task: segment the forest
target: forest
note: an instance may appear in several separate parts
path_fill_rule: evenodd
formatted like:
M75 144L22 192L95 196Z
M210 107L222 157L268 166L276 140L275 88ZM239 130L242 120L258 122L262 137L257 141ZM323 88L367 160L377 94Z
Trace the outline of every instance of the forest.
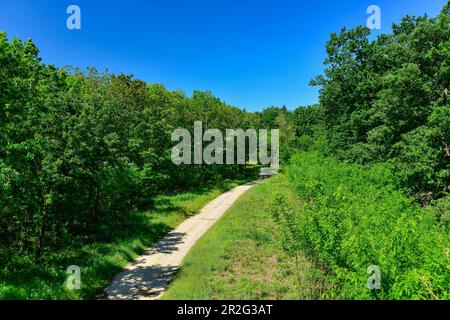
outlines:
M369 29L363 26L331 34L327 43L323 74L311 80L311 85L320 87L320 103L312 106L300 106L294 110L281 106L272 106L258 112L251 112L228 105L210 92L194 91L191 95L166 89L162 84L149 84L132 76L99 71L94 68L84 71L70 66L61 68L42 62L37 47L31 40L9 39L5 32L0 32L0 298L39 298L51 296L51 292L33 294L31 288L19 294L21 284L8 285L10 275L36 265L61 267L56 261L70 248L114 240L109 228L120 228L137 212L153 208L159 196L180 194L229 179L255 180L258 174L254 165L175 165L171 160L171 133L177 128L193 129L194 121L201 121L204 129L280 129L281 169L288 174L292 187L305 202L304 208L292 208L281 195L273 205L273 216L286 236L284 242L287 252L304 251L322 268L333 275L337 295L353 298L449 298L450 292L450 106L449 97L450 71L450 2L437 17L407 16L392 27L393 32L371 39ZM360 267L373 260L388 271L382 292L358 295L352 294L354 287L364 282Z

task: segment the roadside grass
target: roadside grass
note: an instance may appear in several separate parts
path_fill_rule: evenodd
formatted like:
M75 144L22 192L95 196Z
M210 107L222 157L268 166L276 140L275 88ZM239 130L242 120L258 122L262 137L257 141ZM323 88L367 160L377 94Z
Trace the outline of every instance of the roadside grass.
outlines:
M224 180L219 183L176 195L157 196L154 200L154 205L147 211L126 213L120 221L107 222L100 226L100 232L88 241L84 239L78 239L60 251L47 254L41 263L36 264L31 258L23 257L8 260L10 257L0 257L0 266L8 266L0 268L0 300L25 299L94 299L100 295L104 287L108 285L117 272L121 270L126 263L134 259L153 243L162 237L185 219L199 210L207 203L226 191L232 188L249 181L249 177L238 180ZM81 272L81 290L67 290L64 283L67 277L66 269L72 265L80 266Z
M188 254L175 278L164 295L162 299L220 299L238 299L242 300L259 299L320 299L324 287L320 271L314 269L303 255L298 256L298 270L293 258L286 255L279 244L277 228L269 212L268 207L279 193L286 195L290 200L292 204L298 203L299 199L290 188L285 174L280 174L255 186L240 197L221 219L203 236Z

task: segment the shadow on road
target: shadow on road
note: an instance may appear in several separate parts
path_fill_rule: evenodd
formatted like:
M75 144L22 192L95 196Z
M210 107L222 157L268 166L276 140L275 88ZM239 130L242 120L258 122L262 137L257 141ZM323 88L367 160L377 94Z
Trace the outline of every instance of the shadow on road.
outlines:
M157 254L170 254L180 249L176 246L183 243L186 234L177 232L171 232L164 238L159 241L152 247L143 253L138 259L131 263L129 268L118 274L111 285L107 289L108 299L123 299L132 300L140 298L150 298L159 296L178 270L178 267L172 266L146 266L145 262L148 257ZM106 299L106 294L97 298Z

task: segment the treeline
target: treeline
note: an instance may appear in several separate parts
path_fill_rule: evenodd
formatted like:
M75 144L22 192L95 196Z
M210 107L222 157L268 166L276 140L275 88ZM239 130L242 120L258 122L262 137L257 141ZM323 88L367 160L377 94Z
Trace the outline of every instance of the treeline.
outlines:
M369 40L370 30L360 27L331 35L326 47L328 55L324 74L313 80L312 84L320 86L320 104L291 112L281 109L295 129L294 144L303 151L291 159L287 171L291 184L302 200L300 205L293 205L281 194L270 210L278 225L281 245L291 255L306 254L317 268L325 274L330 286L324 298L355 299L448 299L450 292L449 251L450 193L450 113L449 96L450 72L450 1L436 18L406 16L393 27L393 33L381 35L373 41ZM368 289L368 280L377 280L373 273L377 268L380 273L379 286Z
M369 40L370 30L364 27L348 30L344 29L338 34L332 34L326 46L327 54L324 74L313 80L311 84L320 86L320 104L314 108L298 110L297 114L298 126L302 135L315 136L306 128L321 128L314 134L321 133L326 139L328 147L321 150L328 155L334 155L341 159L364 164L379 162L388 162L399 179L403 188L414 195L420 202L427 204L432 200L443 196L450 191L450 109L449 102L450 66L450 4L447 4L436 18L407 16L399 23L393 25L393 34L383 34L373 41Z
M43 64L38 56L38 48L30 41L23 43L18 38L9 42L5 33L0 33L0 253L1 258L29 255L37 259L43 255L45 250L58 250L76 237L91 234L105 221L119 221L126 218L127 211L151 205L152 197L157 194L177 192L223 179L241 176L247 172L245 166L208 166L204 165L176 166L171 162L171 149L177 143L171 142L171 132L177 128L193 129L194 121L203 121L203 128L258 128L260 121L257 115L229 106L208 92L195 91L190 98L180 91L169 91L159 84L149 85L130 76L101 73L93 69L86 72L71 68L59 68Z
M320 150L323 155L361 164L387 163L395 173L404 191L412 194L424 205L449 193L450 177L450 102L449 98L450 72L450 7L448 3L436 18L406 16L394 26L392 34L383 34L370 41L370 29L361 26L350 30L343 28L339 34L333 33L326 45L327 57L324 62L325 66L324 74L312 79L311 84L320 87L320 102L316 105L289 110L284 107L271 107L260 113L261 121L266 125L277 127L284 133L282 145L286 161L296 148L303 150Z

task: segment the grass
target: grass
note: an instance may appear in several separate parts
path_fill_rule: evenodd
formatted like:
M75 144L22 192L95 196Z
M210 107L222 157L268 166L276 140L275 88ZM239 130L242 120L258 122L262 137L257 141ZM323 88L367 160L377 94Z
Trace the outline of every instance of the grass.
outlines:
M102 290L123 267L128 262L140 255L146 248L159 239L185 219L199 210L207 203L229 189L248 181L246 178L241 180L225 180L218 184L187 192L176 195L164 196L158 196L152 209L144 212L130 212L122 221L112 221L100 227L100 234L96 235L96 240L87 244L81 239L76 243L72 243L62 250L47 255L43 263L37 264L27 257L22 257L14 259L7 257L0 257L0 266L6 266L0 268L0 300L23 299L93 299L101 294ZM66 270L71 265L78 265L81 269L81 290L67 290L64 283L67 276Z
M177 275L162 299L239 299L243 300L252 299L315 299L320 298L323 286L318 280L318 271L312 268L305 256L299 256L298 270L293 258L286 255L280 247L275 225L269 212L268 207L274 200L277 193L282 193L291 199L292 203L299 201L289 186L285 175L280 174L257 185L241 196L220 220L203 236L186 257ZM297 281L300 274L301 281Z

